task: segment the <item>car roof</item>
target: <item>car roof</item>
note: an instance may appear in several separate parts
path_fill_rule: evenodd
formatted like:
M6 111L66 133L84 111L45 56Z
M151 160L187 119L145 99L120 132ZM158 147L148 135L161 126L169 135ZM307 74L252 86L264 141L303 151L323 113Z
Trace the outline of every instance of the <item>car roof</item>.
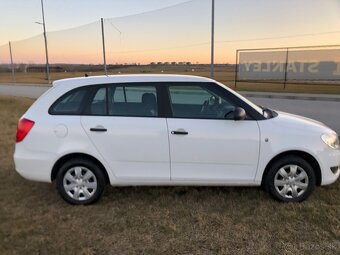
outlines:
M58 80L53 82L53 86L68 85L80 85L78 86L87 85L105 84L114 83L118 83L141 82L214 82L214 80L204 77L188 75L175 75L153 74L145 74L141 75L121 75L97 76L85 77L73 78Z

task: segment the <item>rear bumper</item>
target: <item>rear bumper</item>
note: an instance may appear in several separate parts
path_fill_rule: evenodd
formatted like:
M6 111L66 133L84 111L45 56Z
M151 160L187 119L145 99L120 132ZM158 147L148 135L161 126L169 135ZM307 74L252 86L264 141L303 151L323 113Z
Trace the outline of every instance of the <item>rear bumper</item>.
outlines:
M15 148L14 158L15 166L16 171L23 177L26 179L31 180L43 182L51 182L51 173L54 161L55 161L56 155L51 153L48 153L37 151L26 150L24 146L18 143Z

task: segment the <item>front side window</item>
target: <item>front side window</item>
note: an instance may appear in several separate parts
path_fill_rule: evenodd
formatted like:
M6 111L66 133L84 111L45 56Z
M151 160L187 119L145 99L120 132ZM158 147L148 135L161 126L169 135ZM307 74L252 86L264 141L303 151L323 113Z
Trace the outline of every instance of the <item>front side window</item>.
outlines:
M233 115L232 113L235 109L235 105L228 101L225 97L216 91L211 90L207 88L203 85L177 85L169 86L169 91L171 103L172 113L173 111L173 117L184 118L212 119L232 119Z
M108 107L109 111L109 115L114 116L129 116L152 117L156 117L158 114L157 95L156 91L156 87L152 85L120 85L116 86L109 86L109 92L108 90L109 99L109 103Z
M73 115L80 114L83 101L85 97L87 90L84 88L80 89L77 89L66 94L56 101L56 102L51 108L49 112L52 114L59 115Z

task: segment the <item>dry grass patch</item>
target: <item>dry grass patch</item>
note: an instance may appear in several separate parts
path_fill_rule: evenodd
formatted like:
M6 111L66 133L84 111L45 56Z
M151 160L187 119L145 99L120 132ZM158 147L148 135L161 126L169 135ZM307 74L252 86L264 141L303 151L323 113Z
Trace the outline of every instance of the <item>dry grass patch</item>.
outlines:
M14 146L15 127L17 120L33 101L28 99L8 97L0 97L0 128L1 132L0 169L0 254L297 254L336 254L340 249L340 205L339 201L340 191L340 181L328 187L318 187L308 201L298 204L285 204L274 201L259 188L195 187L108 187L99 203L91 206L71 206L62 201L58 196L54 185L27 181L22 178L15 172L12 157Z

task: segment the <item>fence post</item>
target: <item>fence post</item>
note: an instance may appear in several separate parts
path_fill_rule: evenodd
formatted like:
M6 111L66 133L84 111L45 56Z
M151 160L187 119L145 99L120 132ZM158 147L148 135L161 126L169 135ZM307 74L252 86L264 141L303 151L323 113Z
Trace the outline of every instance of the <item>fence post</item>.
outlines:
M107 75L106 57L105 47L105 43L104 30L103 18L101 18L101 22L102 38L103 52L104 68L105 75Z
M210 78L214 79L214 29L215 11L215 0L212 0L212 5L211 28L211 65Z
M239 50L236 50L236 54L235 69L235 80L234 78L235 82L234 80L235 84L234 83L236 89L237 86L237 83L238 69L239 68L238 63L238 58Z
M41 0L42 17L43 19L42 26L43 24L43 31L45 47L46 63L46 72L47 78L49 85L51 82L50 71L49 62L48 53L47 38L46 31L45 20L44 7L43 0Z
M283 89L287 88L286 87L287 79L287 74L288 62L288 58L289 48L286 49L286 54L285 69L284 84Z
M10 58L11 62L12 78L12 82L15 83L16 83L15 74L14 66L13 61L12 52L11 43L9 40L9 46Z

